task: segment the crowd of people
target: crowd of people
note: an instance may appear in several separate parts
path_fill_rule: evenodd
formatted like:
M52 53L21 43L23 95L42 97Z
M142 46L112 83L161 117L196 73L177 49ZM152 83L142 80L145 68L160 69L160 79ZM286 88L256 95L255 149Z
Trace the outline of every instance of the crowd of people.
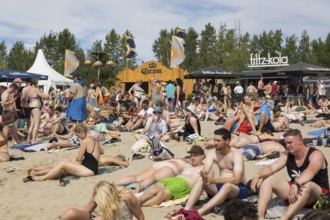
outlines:
M30 168L24 182L59 179L68 174L83 177L97 176L100 164L113 164L128 167L130 158L104 155L104 142L107 131L132 132L137 141L142 140L149 142L156 138L163 142L176 141L188 145L194 143L187 152L188 157L156 162L145 170L137 170L136 175L125 177L114 182L101 181L96 185L91 199L84 210L70 208L61 215L61 219L133 219L144 219L142 207L158 205L164 201L180 199L188 196L183 209L166 217L170 219L180 219L181 212L187 212L200 218L211 211L216 212L222 204L227 204L222 212L226 219L264 219L273 193L283 199L289 207L280 219L290 219L303 207L311 208L322 194L327 194L329 190L327 160L320 150L307 146L307 140L298 129L292 129L289 123L298 123L303 126L308 126L306 122L308 115L325 114L329 112L329 103L323 81L319 80L315 85L304 85L301 80L294 86L288 82L270 81L264 82L263 76L255 85L251 82L245 90L239 81L231 86L213 79L204 81L196 80L193 86L193 97L188 97L185 91L185 86L180 78L167 82L154 78L150 79L151 97L143 88L143 82L139 79L126 93L120 85L109 90L100 82L93 82L88 89L81 78L76 74L73 84L61 90L50 90L46 95L38 85L38 79L29 79L23 81L17 77L7 88L1 87L1 109L0 162L10 161L9 139L13 145L36 143L41 136L50 141L48 148L62 148L79 147L75 161L62 161L55 165ZM278 160L274 163L263 168L253 177L247 176L244 161L265 158L276 153ZM203 122L219 125L210 139L203 137ZM257 207L245 200L251 192L259 197ZM274 175L285 167L291 180L282 179ZM201 207L195 208L204 190L208 195ZM323 120L309 125L312 127L327 126L329 120ZM132 183L136 183L135 192L124 187ZM101 110L109 110L108 116L101 115ZM228 210L242 209L235 215ZM94 211L98 205L100 211L96 217ZM217 167L219 175L214 174L213 166ZM90 130L88 122L93 122L92 130Z

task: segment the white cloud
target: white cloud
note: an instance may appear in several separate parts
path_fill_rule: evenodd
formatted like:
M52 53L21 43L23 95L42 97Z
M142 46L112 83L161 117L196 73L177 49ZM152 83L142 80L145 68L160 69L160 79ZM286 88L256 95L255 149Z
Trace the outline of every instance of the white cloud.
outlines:
M330 8L330 2L326 0L294 0L286 1L282 0L272 1L251 0L247 1L239 0L234 1L216 0L193 1L183 0L179 1L169 0L165 1L157 0L141 0L137 1L123 0L119 1L109 0L101 0L89 1L85 0L75 1L59 0L55 1L43 0L33 0L27 1L11 0L2 5L0 17L0 27L1 39L11 44L17 41L22 41L29 45L34 43L46 33L51 31L58 32L67 27L74 34L85 50L89 48L95 40L104 40L105 35L113 28L120 34L127 30L131 31L135 37L139 59L144 60L153 59L152 46L153 41L157 38L160 30L174 28L178 26L183 28L194 27L199 33L209 21L217 30L221 23L226 23L229 28L234 28L240 22L242 33L248 32L252 35L271 30L281 29L285 37L292 34L300 36L303 30L307 30L312 39L320 38L325 39L329 31L330 16L327 10Z

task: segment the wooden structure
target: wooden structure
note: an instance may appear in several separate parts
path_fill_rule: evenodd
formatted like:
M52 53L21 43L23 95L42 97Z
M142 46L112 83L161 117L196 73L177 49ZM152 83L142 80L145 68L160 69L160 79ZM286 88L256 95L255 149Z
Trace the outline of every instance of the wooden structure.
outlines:
M128 91L130 88L137 80L142 79L143 82L142 87L147 91L149 96L151 94L151 90L150 79L155 78L160 79L166 82L170 80L175 81L176 78L180 78L183 80L186 94L187 95L193 92L192 91L194 80L192 79L184 79L184 76L188 74L188 71L177 68L170 69L164 66L160 62L152 61L145 62L140 66L134 70L132 70L127 67L123 70L117 74L117 77L120 81L120 83L124 91Z

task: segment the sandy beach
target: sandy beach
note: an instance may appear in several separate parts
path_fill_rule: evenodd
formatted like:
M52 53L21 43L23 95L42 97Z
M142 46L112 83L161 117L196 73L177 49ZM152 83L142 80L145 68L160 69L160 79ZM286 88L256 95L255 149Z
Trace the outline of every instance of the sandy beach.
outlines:
M70 207L83 208L90 199L94 185L101 180L114 181L124 176L138 173L154 162L147 158L148 154L145 154L146 158L138 160L134 160L128 168L123 168L110 173L84 178L73 180L65 187L61 187L58 180L50 180L42 182L31 182L23 183L22 179L27 175L27 169L42 165L53 165L61 161L73 159L77 153L77 149L54 153L42 152L27 153L17 150L10 150L10 154L16 156L24 156L24 160L13 161L0 163L0 219L9 219L13 220L17 219L45 219L58 219L62 212ZM131 147L135 140L132 133L121 133L121 142L114 143L105 145L105 155L113 155L122 154L127 156L131 155ZM177 205L176 206L157 208L142 208L147 220L162 219L169 213L182 207ZM175 157L184 157L189 146L186 142L171 141L165 144L175 153ZM221 127L214 125L214 122L209 121L207 122L201 122L202 126L202 135L208 138L212 138L214 130ZM248 179L251 179L255 173L259 171L262 167L256 165L256 161L245 162L245 167ZM316 129L307 126L301 126L297 124L291 124L291 128L299 128L305 136L308 131ZM223 217L212 213L204 216L205 219L223 219ZM330 152L330 148L318 147L324 154L326 158L329 158ZM278 174L288 179L285 169Z

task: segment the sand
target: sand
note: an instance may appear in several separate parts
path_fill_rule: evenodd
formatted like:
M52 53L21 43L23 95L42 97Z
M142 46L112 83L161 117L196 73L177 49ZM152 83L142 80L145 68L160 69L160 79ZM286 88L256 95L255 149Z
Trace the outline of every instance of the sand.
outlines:
M94 185L101 180L114 181L124 176L137 173L149 166L154 162L146 158L138 160L134 160L128 168L123 168L108 174L104 174L71 181L66 187L61 187L58 180L50 180L42 182L31 182L23 183L22 179L26 176L27 169L37 166L44 165L53 165L61 161L73 159L77 153L77 149L73 150L54 153L41 152L27 153L17 150L10 150L10 155L23 156L26 160L15 161L0 163L0 219L43 219L47 220L54 219L58 219L62 212L70 207L83 208L90 199ZM121 142L105 145L105 155L114 155L121 154L129 156L131 152L130 148L135 141L132 133L121 133ZM180 206L170 206L172 207L152 208L142 208L147 220L163 219L166 214L182 207ZM186 142L181 142L171 141L165 144L174 152L176 157L182 157L186 155L186 151L189 146ZM208 138L212 138L214 130L221 127L210 122L202 122L202 135ZM256 161L245 162L246 175L249 179L263 167L255 165ZM305 136L309 130L315 130L308 126L301 126L296 124L292 124L292 128L299 128ZM205 219L223 219L223 217L212 213L205 216ZM330 148L319 147L328 159L330 152ZM282 170L278 175L288 179L286 170ZM14 171L10 173L6 172L14 167Z

